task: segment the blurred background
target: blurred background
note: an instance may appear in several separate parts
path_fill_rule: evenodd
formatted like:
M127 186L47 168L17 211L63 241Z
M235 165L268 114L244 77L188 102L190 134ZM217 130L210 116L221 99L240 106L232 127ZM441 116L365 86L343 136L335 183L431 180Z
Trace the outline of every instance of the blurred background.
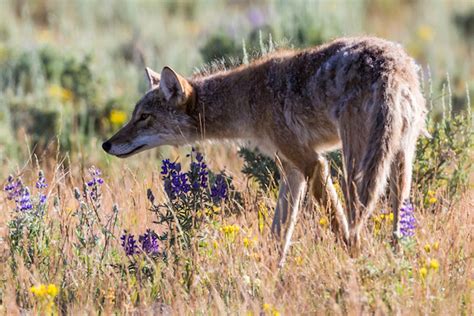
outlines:
M187 76L206 65L224 59L223 63L242 61L245 52L250 56L256 56L272 46L301 48L319 44L340 36L370 34L400 42L422 67L425 92L432 91L429 103L441 112L442 102L437 102L447 93L451 94L454 111L466 105L467 89L473 96L474 60L474 2L469 0L447 1L434 0L288 1L209 1L93 0L0 0L0 161L3 165L26 160L33 151L41 155L55 155L58 149L72 156L87 154L90 161L106 159L99 149L101 141L126 122L136 101L147 88L143 67L148 66L158 71L167 64Z

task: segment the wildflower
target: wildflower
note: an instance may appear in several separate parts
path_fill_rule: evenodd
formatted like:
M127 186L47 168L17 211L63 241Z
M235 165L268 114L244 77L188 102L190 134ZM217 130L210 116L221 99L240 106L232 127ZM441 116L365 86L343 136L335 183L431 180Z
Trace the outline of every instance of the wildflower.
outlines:
M263 311L268 314L274 316L280 316L280 314L276 308L270 304L266 303L264 303L263 306Z
M170 162L168 158L162 161L162 170L161 172L164 183L164 188L170 200L173 200L182 195L190 191L190 186L188 182L187 174L181 172L181 163Z
M431 248L430 244L426 244L424 247L424 249L428 254L431 250Z
M136 241L134 235L126 233L128 232L124 230L124 234L119 238L123 241L121 245L125 252L126 256L131 256L138 253L138 249L136 243Z
M425 203L431 204L435 204L438 200L435 195L436 193L436 192L432 190L428 190L426 200L425 198Z
M7 179L7 184L4 188L4 190L7 194L7 198L10 200L16 200L21 194L23 188L23 184L21 180L22 179L16 179L11 175L9 175Z
M42 170L40 170L38 174L38 179L36 183L36 188L41 191L43 189L47 187L46 180L44 176L44 174ZM47 196L44 194L40 192L39 195L39 205L42 206L46 203Z
M47 187L46 180L44 176L44 174L42 170L40 170L38 174L38 179L36 183L36 188L39 189L43 189Z
M301 266L303 264L303 260L302 256L296 256L295 259L294 259L297 266Z
M404 201L403 205L400 210L400 229L401 237L411 237L414 235L414 231L416 222L414 215L414 209L411 203L407 200L405 201Z
M73 97L74 97L73 92L58 85L52 85L48 87L47 92L48 96L52 98L58 99L63 102L67 102L72 101Z
M39 300L40 306L40 310L46 314L53 314L52 310L54 306L54 298L58 295L59 291L58 287L53 284L44 285L46 284L39 284L41 285L34 286L30 288L30 292Z
M381 216L375 216L373 217L374 225L374 235L378 235L381 229L382 225L382 221Z
M89 167L89 173L91 178L86 184L88 188L90 198L94 201L97 202L100 198L101 195L100 188L104 181L101 177L101 173L100 169L99 169L94 166L93 165L90 169Z
M225 178L222 174L218 174L220 175L217 175L214 183L211 188L211 196L214 202L214 203L218 203L222 200L224 200L228 198L228 189L227 184L225 180Z
M127 118L127 113L121 110L112 109L110 112L109 117L109 121L114 125L120 125L124 124Z
M243 239L243 243L245 248L249 248L249 247L251 243L250 239L246 237Z
M432 40L434 36L434 34L433 30L430 26L426 25L422 25L418 27L417 32L418 37L424 41L428 42Z
M149 229L148 228L144 235L140 235L139 237L139 241L141 245L142 250L146 253L150 255L157 255L159 247L158 242L158 235L153 231Z
M221 229L221 230L225 235L225 236L229 237L233 237L240 231L240 227L236 225L224 225Z
M207 165L205 164L203 155L199 151L196 154L196 161L192 161L190 166L190 170L188 173L188 177L193 191L197 191L201 188L207 188L208 180L208 174ZM193 147L193 152L195 151Z
M320 217L319 224L319 225L323 227L324 228L326 228L327 227L329 223L327 219L328 218L323 217L321 219Z
M425 279L428 273L428 271L426 267L422 267L421 269L420 267L419 273L421 278L424 279Z
M431 270L438 271L439 269L439 265L440 267L438 260L434 259L431 259L430 262L429 266Z
M17 210L18 210L22 212L27 212L32 210L33 208L33 206L29 189L28 187L24 187L21 191L21 195L17 201Z
M56 285L52 284L44 285L46 284L39 284L41 285L34 286L30 288L30 292L35 295L35 296L40 298L49 297L53 298L57 296L59 292L59 290Z
M92 178L91 180L87 182L87 186L90 187L92 187L96 185L102 185L104 182L102 178L99 176L101 176L101 172L100 169L99 169L94 166L93 166L89 169L89 173Z
M253 246L253 245L257 243L257 237L250 238L248 237L244 237L243 239L243 243L245 248L249 248Z
M439 248L439 242L435 242L434 244L433 242L433 248L436 252Z

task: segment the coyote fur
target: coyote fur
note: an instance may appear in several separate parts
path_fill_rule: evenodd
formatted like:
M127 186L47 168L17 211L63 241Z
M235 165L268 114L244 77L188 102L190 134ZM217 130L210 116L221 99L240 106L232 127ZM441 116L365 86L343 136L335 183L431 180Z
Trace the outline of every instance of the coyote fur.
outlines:
M394 218L393 232L395 241L399 233L399 209L404 200L409 199L412 174L412 163L417 138L424 129L426 109L419 82L417 65L398 44L374 37L339 38L327 44L303 50L281 50L263 57L251 63L233 69L198 75L185 79L167 66L159 74L147 68L150 89L137 103L130 121L102 146L105 151L118 157L125 157L159 145L181 145L204 140L250 140L266 153L277 158L282 175L272 229L278 236L284 223L286 228L282 263L288 250L302 200L308 187L320 205L330 210L332 227L348 245L351 254L357 255L360 247L360 232L389 181ZM341 204L331 179L325 153L341 148L344 166L344 180L342 184L346 207Z

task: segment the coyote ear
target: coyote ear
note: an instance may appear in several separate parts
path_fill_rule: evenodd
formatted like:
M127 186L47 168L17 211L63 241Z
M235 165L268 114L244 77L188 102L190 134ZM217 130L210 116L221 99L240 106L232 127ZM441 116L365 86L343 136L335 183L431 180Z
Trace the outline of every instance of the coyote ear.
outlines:
M169 101L174 98L179 106L180 105L185 104L188 100L188 98L192 95L193 89L187 80L168 67L164 67L161 74L161 79L160 88L163 92L167 101Z
M160 74L152 70L151 68L147 67L145 69L146 73L149 83L149 88L152 89L158 86L160 82Z

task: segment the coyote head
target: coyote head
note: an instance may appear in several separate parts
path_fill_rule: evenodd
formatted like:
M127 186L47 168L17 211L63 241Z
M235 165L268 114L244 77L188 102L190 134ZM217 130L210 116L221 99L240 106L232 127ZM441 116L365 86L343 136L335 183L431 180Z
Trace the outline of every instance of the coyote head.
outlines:
M147 149L162 145L181 145L190 142L196 134L196 122L188 113L193 108L195 101L194 89L188 81L166 66L162 71L161 75L148 68L146 70L150 85L150 90L137 102L130 121L108 140L102 144L102 148L108 153L122 158L127 157Z

